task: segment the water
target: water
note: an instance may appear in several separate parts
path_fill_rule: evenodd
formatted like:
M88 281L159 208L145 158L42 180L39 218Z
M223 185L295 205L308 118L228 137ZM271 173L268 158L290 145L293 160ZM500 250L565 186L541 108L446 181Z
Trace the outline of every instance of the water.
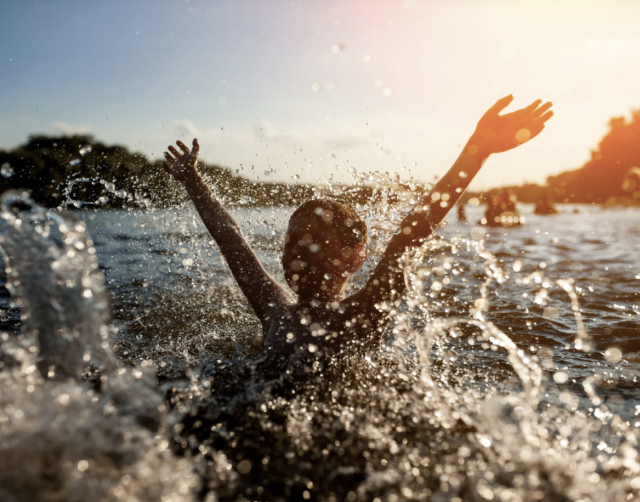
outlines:
M532 207L520 206L527 223L519 228L489 229L451 220L426 251L406 258L409 294L393 308L396 321L380 354L323 368L291 367L281 378L264 377L254 364L260 352L260 328L197 215L188 209L149 212L93 210L64 215L45 215L27 201L4 200L0 237L11 268L8 279L15 298L2 298L2 346L0 398L0 494L3 500L559 500L633 500L640 495L640 468L637 439L640 423L638 288L640 281L640 219L637 210L603 211L594 206L565 207L565 213L552 217L532 216ZM267 270L282 282L279 252L291 208L233 211ZM372 239L372 259L352 281L361 285L401 213L380 203L361 208L377 238ZM480 220L482 208L467 210L470 222Z

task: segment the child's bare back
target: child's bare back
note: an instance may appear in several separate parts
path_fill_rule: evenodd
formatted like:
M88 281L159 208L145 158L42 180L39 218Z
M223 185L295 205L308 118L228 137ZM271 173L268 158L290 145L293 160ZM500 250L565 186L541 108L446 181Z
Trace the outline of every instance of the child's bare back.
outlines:
M405 288L404 274L398 260L407 249L420 246L432 233L455 204L490 154L512 149L540 133L553 112L549 111L551 103L541 104L540 99L523 109L504 115L498 115L512 100L512 95L499 101L485 113L454 165L404 219L389 243L382 258L361 290L346 298L344 291L348 280L365 262L367 247L367 231L365 223L355 210L339 202L323 199L307 201L295 211L290 220L283 249L282 264L289 290L277 283L265 270L244 238L237 223L216 199L196 169L199 147L195 138L192 151L178 140L180 152L171 145L166 153L165 169L184 185L209 231L219 246L235 278L263 326L263 349L267 359L274 362L286 360L293 352L302 355L320 352L329 357L343 351L362 353L374 349L379 345L384 328L390 321L388 310L380 309L379 305L401 298Z

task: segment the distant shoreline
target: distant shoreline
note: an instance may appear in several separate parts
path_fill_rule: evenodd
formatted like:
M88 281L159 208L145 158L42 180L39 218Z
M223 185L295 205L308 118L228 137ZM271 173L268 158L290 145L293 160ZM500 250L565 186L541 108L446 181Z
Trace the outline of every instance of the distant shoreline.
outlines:
M166 208L179 206L188 199L179 184L166 175L162 167L163 160L150 160L143 154L131 152L122 146L104 144L87 135L68 136L31 136L26 143L8 151L0 151L0 193L10 189L28 189L35 202L48 208L56 208L65 202L70 210L74 204L98 205L102 208ZM631 122L612 121L611 129L584 168L549 177L546 186L529 183L464 194L464 201L476 196L482 201L506 189L511 191L519 202L530 203L546 198L555 203L601 204L607 207L620 206L635 207L640 205L640 142L628 142L628 133L640 128L640 112L635 112ZM198 168L223 203L231 207L255 207L294 206L330 190L324 185L253 181L234 173L228 168L200 162ZM392 203L407 193L425 193L430 186L422 182L393 180L394 189L387 186L351 185L336 183L330 196L354 204L369 204L384 198ZM624 144L619 144L620 130L624 130ZM617 158L624 153L624 163Z

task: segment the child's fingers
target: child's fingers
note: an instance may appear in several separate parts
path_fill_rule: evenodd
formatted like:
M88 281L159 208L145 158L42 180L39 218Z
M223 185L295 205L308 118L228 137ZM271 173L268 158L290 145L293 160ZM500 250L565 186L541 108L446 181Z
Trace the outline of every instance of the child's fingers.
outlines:
M164 154L166 161L162 163L164 168L169 174L173 174L173 167L176 162L176 161L168 152L164 152Z
M176 143L179 147L184 153L189 153L189 149L188 148L182 141L178 140L177 139Z
M544 114L538 119L532 123L530 128L533 138L537 135L544 129L546 121L547 121L554 115L554 111L549 111Z
M548 102L544 104L539 108L532 113L532 117L533 119L537 119L542 116L545 112L551 108L552 104L551 102Z
M169 146L168 148L169 150L173 155L176 159L180 159L182 156L173 146Z
M510 95L500 99L486 112L485 116L490 114L496 115L500 113L504 109L512 102L514 98L513 95Z
M541 99L537 99L531 104L525 108L526 111L531 112L535 110L542 102L542 100Z
M543 115L536 121L543 124L547 121L554 115L554 112L552 111L549 111Z
M196 155L199 153L199 144L197 138L194 138L192 143L193 147L192 152L195 156Z

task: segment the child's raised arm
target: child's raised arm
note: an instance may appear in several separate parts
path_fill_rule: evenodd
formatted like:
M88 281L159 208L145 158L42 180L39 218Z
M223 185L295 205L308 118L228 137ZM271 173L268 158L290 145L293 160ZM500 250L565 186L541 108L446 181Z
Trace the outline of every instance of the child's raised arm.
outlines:
M182 182L208 230L220 248L236 280L257 316L265 323L272 307L289 302L289 296L271 277L262 266L242 234L239 226L215 197L200 175L196 168L199 150L198 140L194 138L191 152L180 140L176 142L182 153L172 146L168 148L171 153L165 152L166 161L164 165L165 170L177 180Z
M398 298L403 294L405 286L403 272L399 267L398 260L407 248L418 246L429 236L459 199L490 154L507 151L514 148L538 135L542 130L546 121L553 115L550 102L543 104L541 100L536 101L527 107L505 115L498 114L514 100L511 95L497 101L481 118L474 133L451 168L436 184L432 191L422 199L404 219L397 234L393 236L381 260L363 290L372 301L377 303Z

